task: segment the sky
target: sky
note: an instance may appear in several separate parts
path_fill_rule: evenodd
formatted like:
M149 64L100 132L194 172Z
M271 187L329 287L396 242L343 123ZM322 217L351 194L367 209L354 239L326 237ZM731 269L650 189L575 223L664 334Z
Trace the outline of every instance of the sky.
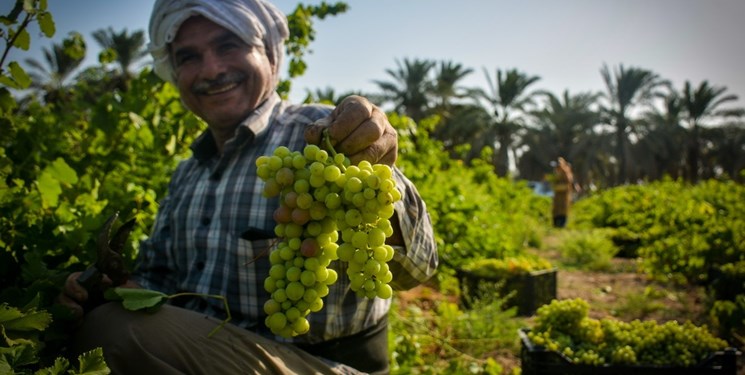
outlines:
M306 60L309 67L304 76L294 80L291 100L304 99L307 90L333 88L337 94L350 91L379 92L375 81L391 81L386 69L397 69L397 63L407 59L425 59L458 63L474 71L462 81L462 86L487 88L486 69L493 78L496 70L516 69L528 75L541 77L531 88L547 90L559 95L565 90L574 93L606 90L599 70L606 64L613 70L620 65L648 69L669 80L680 90L687 80L695 87L705 80L711 85L723 87L740 98L733 105L745 108L745 0L461 0L347 0L350 9L344 14L316 22L316 39ZM59 42L71 31L78 31L85 37L89 50L87 63L95 64L99 50L91 34L95 30L111 27L116 31L146 30L153 0L51 0L48 4L56 22L57 32L52 40L36 37L29 52L12 52L11 59L21 60L31 56L41 61L41 47L50 47L52 41ZM275 4L284 12L290 12L298 5L298 0L276 0ZM14 1L3 0L0 11L6 15ZM308 0L304 3L317 4L321 1Z

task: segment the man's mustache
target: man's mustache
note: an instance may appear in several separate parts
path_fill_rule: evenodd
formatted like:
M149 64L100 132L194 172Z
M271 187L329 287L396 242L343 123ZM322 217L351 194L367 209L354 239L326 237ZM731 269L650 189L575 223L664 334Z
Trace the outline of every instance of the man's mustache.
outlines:
M202 80L195 83L191 86L191 91L196 94L206 94L212 91L220 89L220 88L231 84L238 83L242 81L246 78L246 74L239 72L232 72L230 73L223 74L214 79L208 80Z

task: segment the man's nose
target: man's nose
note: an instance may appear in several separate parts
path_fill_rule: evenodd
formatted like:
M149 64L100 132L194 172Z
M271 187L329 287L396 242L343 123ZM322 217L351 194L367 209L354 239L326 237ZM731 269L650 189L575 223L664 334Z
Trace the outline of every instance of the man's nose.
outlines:
M218 55L214 53L205 53L203 59L201 72L202 78L207 79L212 79L216 78L222 74L226 73L226 65L223 59Z

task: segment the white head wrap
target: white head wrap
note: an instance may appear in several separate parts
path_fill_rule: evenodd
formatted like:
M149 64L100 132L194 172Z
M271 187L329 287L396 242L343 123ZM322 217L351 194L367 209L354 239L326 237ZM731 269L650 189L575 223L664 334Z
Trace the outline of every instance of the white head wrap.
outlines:
M201 15L232 32L250 45L264 47L274 62L274 78L275 86L279 79L279 68L282 64L284 56L284 41L289 35L286 16L273 5L263 0L157 0L154 5L150 21L149 30L150 37L149 50L154 60L154 72L165 81L175 82L174 70L169 53L169 45L175 38L182 23L191 16Z

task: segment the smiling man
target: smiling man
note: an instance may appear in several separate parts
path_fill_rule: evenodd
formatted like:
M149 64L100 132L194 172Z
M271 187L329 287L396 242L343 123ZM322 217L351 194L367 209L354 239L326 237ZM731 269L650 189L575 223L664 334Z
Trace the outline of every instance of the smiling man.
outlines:
M276 244L272 214L279 205L278 200L261 197L263 182L256 175L256 159L283 145L297 151L308 143L320 144L322 130L328 130L333 146L353 161L390 164L403 200L396 202L392 224L395 232L387 241L396 251L390 266L394 278L390 285L397 289L408 289L425 281L435 273L438 259L430 218L414 185L394 166L398 148L396 134L382 111L363 97L351 96L334 108L322 105L294 105L280 99L276 91L287 32L286 17L272 5L261 0L160 0L155 2L150 24L151 49L157 75L177 86L185 105L208 124L208 129L192 144L193 156L179 164L169 186L168 195L161 201L151 236L141 244L137 265L127 286L151 289L170 294L185 292L224 296L228 302L232 322L211 338L206 335L228 315L221 301L202 298L178 298L153 314L126 311L117 303L105 304L84 315L80 304L87 299L87 292L77 282L78 273L69 276L60 299L83 319L73 345L73 353L100 347L114 373L268 374L363 373L388 373L387 320L390 299L358 297L343 276L329 290L322 310L309 315L310 332L288 339L273 335L265 325L264 303L271 297L262 286L269 273L268 251ZM330 266L344 276L343 265L333 262Z

